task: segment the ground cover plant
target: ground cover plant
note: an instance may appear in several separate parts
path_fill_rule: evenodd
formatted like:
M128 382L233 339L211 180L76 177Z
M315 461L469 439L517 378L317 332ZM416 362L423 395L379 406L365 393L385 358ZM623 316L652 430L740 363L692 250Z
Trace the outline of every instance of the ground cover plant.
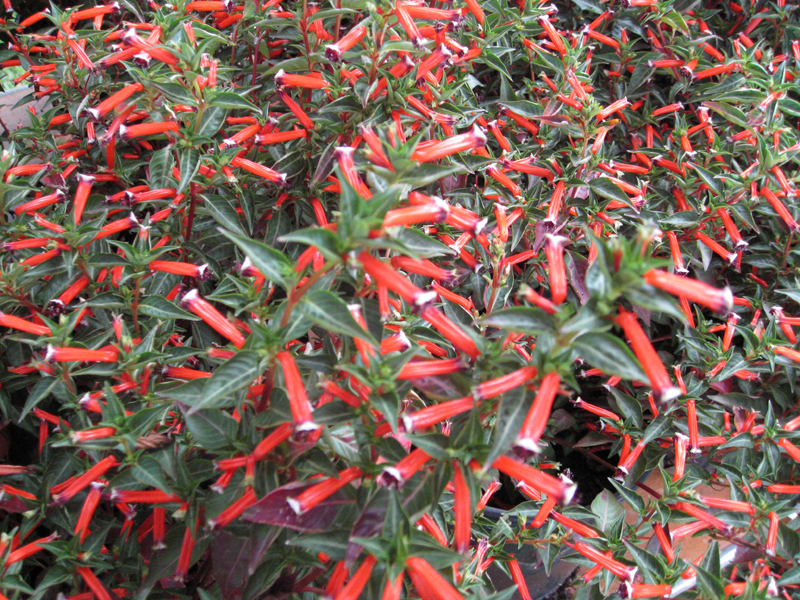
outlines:
M800 55L797 5L781 2L636 0L539 3L523 0L257 2L199 0L174 4L126 1L18 15L12 2L1 29L11 46L0 53L3 68L24 70L14 81L32 87L27 102L46 100L24 129L2 132L0 236L0 598L420 598L427 600L511 597L485 577L490 565L508 573L524 599L529 593L516 553L526 545L548 569L558 559L583 565L574 597L800 598L797 369L800 358L794 327L800 325L796 205ZM636 494L642 474L655 468L664 478L664 493L653 497ZM681 544L695 534L712 540L698 561L682 559ZM602 464L611 469L600 493L574 483ZM727 491L721 500L696 491L701 483ZM498 522L485 517L487 504L507 510ZM624 504L638 516L625 522Z

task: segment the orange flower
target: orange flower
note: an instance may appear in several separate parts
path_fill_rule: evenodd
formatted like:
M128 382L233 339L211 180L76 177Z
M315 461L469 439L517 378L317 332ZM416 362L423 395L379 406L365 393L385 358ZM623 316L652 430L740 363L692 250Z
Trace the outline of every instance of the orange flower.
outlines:
M315 431L318 427L313 421L311 405L302 379L293 356L287 351L281 351L275 357L282 367L295 428L295 432L300 433Z
M143 90L142 84L138 83L134 83L124 87L97 105L97 107L87 109L87 111L94 120L99 120L115 108L122 102L126 100L134 94Z
M419 471L432 457L418 447L392 467L385 467L382 473L379 475L377 480L380 485L392 488L399 488L413 475Z
M417 150L412 154L411 159L420 162L429 162L441 159L453 154L486 146L487 138L476 124L470 132L454 136L445 140L439 141L430 146L426 146L424 150Z
M454 502L455 520L454 547L457 552L463 555L467 553L469 549L471 535L472 513L472 508L470 490L460 466L457 462L454 466Z
M564 243L567 238L547 234L545 248L548 264L548 270L550 281L550 290L553 303L557 305L562 303L566 300L567 294L567 283L566 272L564 262Z
M296 498L288 497L287 502L291 508L297 515L301 515L310 510L339 490L347 485L351 482L361 477L364 473L357 467L350 467L339 472L338 476L329 478L319 483L314 485L300 493Z
M51 329L45 325L40 325L12 315L10 315L0 312L0 326L2 326L37 335L51 335Z
M481 354L472 338L458 325L436 308L432 306L426 306L420 314L423 319L432 325L441 334L452 343L454 347L474 359Z
M332 62L338 62L342 60L343 53L349 50L357 44L367 33L367 28L363 26L357 26L352 29L335 43L325 47L325 57Z
M396 377L399 380L409 380L442 375L465 371L468 365L465 363L463 358L450 358L452 359L432 360L413 360L405 364Z
M92 518L101 498L103 489L105 488L106 484L102 482L93 482L85 500L78 518L74 531L74 535L79 537L79 543L83 543L89 532L88 526Z
M177 132L181 129L178 123L170 121L162 121L160 122L153 122L127 126L120 124L119 131L120 137L126 141L134 138L152 135L157 135L169 132Z
M623 330L628 341L634 353L639 360L647 376L653 390L653 396L656 401L666 402L679 396L681 390L673 385L663 364L646 334L639 324L637 316L633 313L621 309L615 321ZM683 278L676 278L682 281L687 281Z
M186 294L181 301L181 305L185 307L198 316L217 332L232 342L236 348L242 348L246 341L244 336L231 322L224 318L222 314L208 302L200 297L196 289L192 289Z
M183 276L192 277L199 280L205 279L208 275L209 270L207 265L196 265L188 263L175 261L151 261L148 266L151 271L155 271L175 274Z
M532 366L527 366L516 370L508 374L482 383L477 386L473 392L473 396L479 401L491 399L507 392L515 388L525 384L535 378L537 374L537 369ZM556 382L556 389L559 383Z
M230 161L230 166L236 168L242 168L256 175L282 186L286 181L286 174L278 172L265 166L240 157L235 157Z
M733 306L733 296L729 288L719 289L698 281L685 278L663 271L652 269L644 274L645 281L651 285L676 296L683 296L691 301L709 308L719 314L727 314Z
M467 396L462 398L444 402L424 408L413 413L404 415L402 419L405 431L411 433L435 425L472 409L475 403L473 396Z
M112 600L112 596L106 588L100 581L92 570L88 567L78 567L77 572L91 590L97 600Z
M422 600L463 600L463 596L437 571L426 561L422 557L413 556L406 559L406 564L409 575Z
M244 494L221 513L216 518L208 520L207 525L213 530L225 527L238 517L248 508L257 502L257 498L252 487L248 487Z
M576 489L574 485L542 472L533 467L508 457L502 456L495 460L492 466L502 473L529 485L539 492L548 496L552 496L558 502L562 504L568 504L571 500Z
M373 568L377 561L375 557L370 555L363 561L350 580L339 593L335 596L335 600L356 600L360 597L361 593L368 582Z
M116 349L108 350L93 350L80 348L48 346L45 357L45 361L52 362L118 362L118 352Z
M282 68L274 76L275 85L280 88L287 87L291 88L294 87L309 89L324 89L330 86L323 78L314 76L306 75L287 74Z
M100 478L109 470L119 464L118 460L113 456L108 456L93 466L81 475L76 477L66 486L53 496L56 504L63 505L93 482Z
M520 431L514 444L515 450L523 455L535 453L539 451L538 441L543 433L552 411L552 405L560 384L560 376L556 371L550 371L543 377L535 398L527 414Z

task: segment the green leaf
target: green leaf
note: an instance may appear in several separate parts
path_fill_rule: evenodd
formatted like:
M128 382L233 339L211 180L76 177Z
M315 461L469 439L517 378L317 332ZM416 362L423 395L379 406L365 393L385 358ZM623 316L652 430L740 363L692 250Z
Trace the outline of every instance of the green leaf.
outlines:
M203 195L204 206L212 216L216 222L240 236L247 237L247 233L242 226L238 214L227 197L219 195L210 195Z
M620 495L621 498L639 513L643 512L645 508L645 503L643 498L639 494L613 479L609 478L609 480Z
M724 192L724 185L720 179L711 172L703 168L696 164L691 164L691 167L698 173L701 178L712 190L716 195L721 196Z
M262 112L260 108L237 93L229 92L219 92L213 96L212 105L226 109L232 109L230 110L241 109L260 113Z
M38 405L38 403L48 396L59 381L57 378L47 377L38 380L29 394L19 417L21 423L25 416Z
M190 413L190 407L178 402L178 406L183 414L186 426L199 445L208 450L217 450L229 446L235 437L239 424L231 417L224 412L216 409L201 410Z
M353 317L344 302L331 292L317 289L307 292L297 306L297 310L318 326L335 333L347 335L368 341L374 345L378 344L368 331L360 326Z
M201 155L199 151L193 148L186 148L180 155L179 161L180 179L176 192L181 194L186 188L199 170Z
M337 235L333 232L327 229L320 227L304 229L282 235L278 240L285 243L300 243L315 247L327 260L333 261L337 261L341 260L341 244Z
M227 108L215 104L207 107L202 116L202 119L197 128L196 133L200 136L209 138L213 138L220 130L224 122L227 115Z
M276 283L285 289L289 288L293 285L294 273L292 264L286 256L278 250L272 248L261 242L237 235L221 228L220 232L240 248L258 270L263 274L265 278Z
M139 313L148 316L160 319L173 320L178 319L191 320L195 321L200 319L193 314L180 308L172 302L161 296L155 294L145 299L139 306Z
M141 457L138 463L131 468L131 475L138 481L146 486L155 488L169 494L173 493L166 481L163 470L159 462L155 458L146 455Z
M648 381L646 376L638 361L627 345L618 338L608 333L588 333L574 340L573 345L578 354L594 367L601 369L605 374L643 381Z
M723 581L719 578L714 576L702 567L696 565L694 568L696 575L698 586L703 597L708 598L723 598L725 595Z
M171 178L174 165L173 146L167 146L153 153L149 163L149 183L151 188L156 189L168 187L168 179Z
M602 532L608 532L625 519L625 511L623 507L620 503L609 490L604 490L596 496L591 505L591 510L597 517L596 521L598 529Z
M156 89L162 92L166 98L175 103L193 106L197 106L197 100L186 87L180 84L158 80L154 78L147 78L147 85L151 86Z
M538 308L532 307L514 307L497 311L482 320L483 325L524 333L531 335L535 335L554 331L556 324L552 316Z
M624 203L629 206L633 207L633 204L627 194L617 185L605 177L600 176L587 182L592 191L601 196L607 197Z
M483 464L490 468L495 459L507 452L516 439L532 403L533 395L527 392L525 386L520 386L504 394L497 410L497 418L494 430L494 437L492 441L492 446Z
M192 404L188 414L192 415L202 409L227 407L235 405L235 400L232 396L237 391L251 384L259 375L258 369L260 361L257 353L249 350L242 350L217 368L207 382L202 396L197 402Z

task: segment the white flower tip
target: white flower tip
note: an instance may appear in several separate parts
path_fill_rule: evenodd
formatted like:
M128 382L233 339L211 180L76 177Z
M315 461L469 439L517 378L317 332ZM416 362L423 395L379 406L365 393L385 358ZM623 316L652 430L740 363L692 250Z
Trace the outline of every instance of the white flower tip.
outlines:
M287 503L294 513L299 517L303 512L301 504L294 498L287 498Z

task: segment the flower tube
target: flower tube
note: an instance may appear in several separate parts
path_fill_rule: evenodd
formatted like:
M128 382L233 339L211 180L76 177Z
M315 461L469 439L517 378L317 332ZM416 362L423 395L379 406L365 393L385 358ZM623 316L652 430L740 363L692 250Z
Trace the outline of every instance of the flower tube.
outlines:
M285 350L278 353L275 357L282 367L295 428L295 432L302 433L314 431L319 427L313 422L311 405L306 392L304 384L292 354Z
M301 515L310 510L339 490L353 481L361 477L364 473L357 467L350 467L339 472L338 476L329 478L319 483L314 485L300 493L296 498L288 497L287 502L291 508L297 515Z
M243 334L215 308L200 296L195 288L186 293L180 303L185 307L198 316L221 335L231 341L238 350L243 347L246 340Z
M729 288L719 289L698 281L689 279L663 271L652 269L644 274L644 278L647 283L662 290L677 296L683 296L693 302L709 308L718 314L727 314L733 307L733 295Z

